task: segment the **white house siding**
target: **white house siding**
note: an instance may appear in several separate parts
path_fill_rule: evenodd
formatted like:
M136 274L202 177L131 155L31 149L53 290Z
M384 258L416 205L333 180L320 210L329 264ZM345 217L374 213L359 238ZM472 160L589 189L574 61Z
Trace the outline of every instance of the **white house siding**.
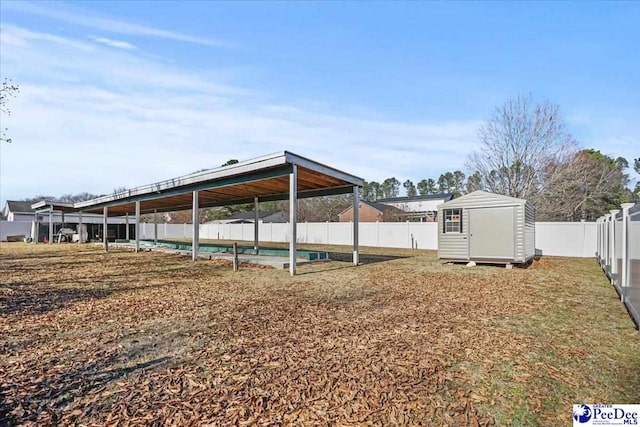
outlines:
M444 199L433 199L431 200L418 200L395 202L386 202L382 201L380 203L395 207L400 209L406 212L418 212L437 211L437 206L442 203L443 203Z

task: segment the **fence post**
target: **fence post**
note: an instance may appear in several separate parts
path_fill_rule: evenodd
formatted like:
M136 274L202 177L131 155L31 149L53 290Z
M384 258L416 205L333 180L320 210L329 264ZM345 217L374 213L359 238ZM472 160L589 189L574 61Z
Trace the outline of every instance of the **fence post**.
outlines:
M600 227L600 242L599 251L600 265L603 266L604 260L604 249L605 235L604 224L605 218L601 216L599 225Z
M596 252L595 254L597 258L599 265L600 263L600 246L601 238L600 231L601 233L600 226L600 218L596 218L596 238L597 236L596 243Z
M622 247L621 245L622 253L622 269L620 279L621 299L622 303L626 302L627 287L629 286L629 266L630 268L628 245L629 247L629 209L635 205L634 203L625 203L621 205L622 209Z
M379 229L380 225L379 221L376 221L376 246L379 247L380 245L380 236Z
M615 285L616 283L619 284L619 280L617 268L616 255L616 214L621 210L616 209L610 210L611 216L611 229L611 255L610 253L611 265L610 271L611 277L611 283Z
M604 252L603 250L604 258L604 268L606 275L610 277L610 264L609 266L610 258L611 235L610 230L611 226L610 223L610 219L611 215L606 213L604 221L604 226L603 228L605 237L604 242Z
M233 271L238 271L238 257L237 242L234 242L233 245Z

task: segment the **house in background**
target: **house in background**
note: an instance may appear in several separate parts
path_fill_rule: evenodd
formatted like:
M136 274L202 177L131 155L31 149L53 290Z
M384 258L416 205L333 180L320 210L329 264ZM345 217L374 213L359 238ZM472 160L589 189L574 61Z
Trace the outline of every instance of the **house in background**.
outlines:
M221 220L210 221L206 223L225 224L255 223L255 211L250 211L248 212L240 212ZM284 223L288 222L288 215L283 211L258 211L258 223Z
M408 221L431 222L437 221L438 205L453 199L455 195L448 193L442 193L440 194L434 194L409 197L401 197L378 199L376 203L395 207L403 212L398 219L400 221Z
M379 203L361 200L359 204L359 222L371 222L398 221L398 219L404 212L392 206ZM352 205L338 214L339 222L349 222L353 221L353 207Z
M34 212L35 210L31 208L32 202L22 201L7 201L4 208L2 212L2 216L0 220L9 221L13 222L16 221L34 221Z

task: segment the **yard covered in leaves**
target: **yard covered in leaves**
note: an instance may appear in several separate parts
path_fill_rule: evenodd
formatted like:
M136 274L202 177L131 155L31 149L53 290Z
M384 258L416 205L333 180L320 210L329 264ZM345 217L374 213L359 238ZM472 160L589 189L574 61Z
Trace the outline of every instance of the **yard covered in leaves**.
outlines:
M189 425L570 425L573 403L640 403L640 336L594 259L543 258L525 270L440 264L432 251L379 251L399 255L394 259L368 258L371 262L356 268L343 261L299 266L300 275L291 278L286 271L246 266L237 274L223 261L197 261L176 255L114 251L105 255L98 246L1 244L0 253L0 424Z

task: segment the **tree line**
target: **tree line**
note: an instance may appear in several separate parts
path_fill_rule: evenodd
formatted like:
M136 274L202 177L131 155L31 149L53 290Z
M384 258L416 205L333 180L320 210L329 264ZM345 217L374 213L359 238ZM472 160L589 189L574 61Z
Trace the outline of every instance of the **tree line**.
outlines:
M479 189L479 177L475 174L467 178L465 174L459 170L452 171L441 174L437 180L432 178L423 179L415 184L412 180L408 179L402 183L394 177L388 178L381 183L374 181L365 181L361 194L361 199L369 201L374 201L379 199L399 197L401 193L401 186L404 190L404 195L411 197L422 195L427 195L445 193L450 193L458 196Z
M394 176L379 183L375 181L366 182L362 192L362 199L372 201L383 198L399 197L402 185L405 196L451 193L458 196L477 190L483 190L532 201L536 207L538 221L560 221L593 220L626 202L640 200L640 181L632 190L628 171L633 170L640 175L640 157L633 159L631 163L623 157L614 158L597 150L580 148L562 120L558 106L547 101L537 102L529 95L515 98L496 108L493 115L479 130L480 148L467 156L465 166L469 176L460 170L442 173L437 179L430 178L421 180L416 184L409 179L402 183Z

